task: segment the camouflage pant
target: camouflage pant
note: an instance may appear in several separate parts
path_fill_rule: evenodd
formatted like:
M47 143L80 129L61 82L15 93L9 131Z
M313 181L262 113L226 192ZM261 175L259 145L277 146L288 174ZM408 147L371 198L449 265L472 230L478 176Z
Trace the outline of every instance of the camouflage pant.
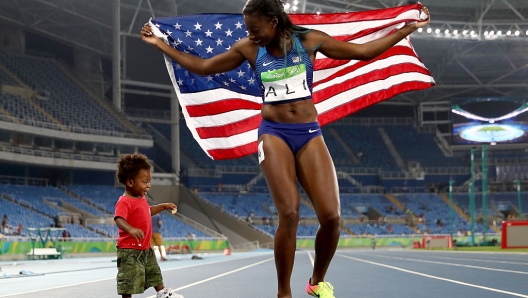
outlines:
M117 291L119 295L128 294L140 294L150 287L156 287L163 284L162 275L153 250L149 248L148 250L122 249L117 249L117 265L118 271L117 278Z

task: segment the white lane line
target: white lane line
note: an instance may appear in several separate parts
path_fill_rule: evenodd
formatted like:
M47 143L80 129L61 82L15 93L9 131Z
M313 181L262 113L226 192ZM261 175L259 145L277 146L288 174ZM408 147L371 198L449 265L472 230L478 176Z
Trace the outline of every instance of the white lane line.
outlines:
M473 261L484 262L491 263L510 264L525 266L528 266L528 263L517 262L509 261L502 261L483 259L478 259L464 258L460 258L433 256L427 256L430 257L440 259L456 260Z
M174 289L172 289L172 292L180 291L181 290L201 284L221 277L234 273L253 267L264 263L272 260L275 258L270 258L265 260L236 269L231 271L227 272L199 281L190 284ZM151 295L153 296L149 296L146 298L156 298L156 295Z
M471 287L477 288L499 293L506 294L518 297L528 298L527 295L511 292L483 286L467 283L455 280L440 277L409 270L397 267L379 263L365 260L344 255L336 254L336 255L353 260L357 261L371 264L392 269L408 273L435 279L449 282L466 286Z
M432 250L434 251L426 250L414 250L411 252L424 253L431 253L452 254L476 254L474 255L483 254L491 254L514 257L520 255L528 255L528 253L527 252L507 251L474 251L446 250L445 251L439 250Z
M37 292L51 290L63 288L75 286L92 283L110 280L113 279L115 280L115 277L111 277L113 278L108 278L90 281L72 284L65 285L48 288L41 289L28 291L26 292L22 292L4 295L0 296L1 297L8 297L18 295L23 295L25 294Z
M311 254L310 251L307 251L307 253L309 257L310 261L312 265L313 268L314 266L314 259Z
M92 283L111 280L115 280L115 275L114 277L108 278L89 281L78 283L64 285L34 290L24 292L10 293L12 294L1 295L0 298L13 296L17 295L21 295L38 292L70 287L75 286ZM227 262L234 260L240 260L262 256L260 255L256 255L254 256L247 256L229 260L228 259L224 260L212 261L212 262L197 264L165 269L162 269L162 272L177 270L208 265ZM0 281L4 280L8 280L8 278L4 279L0 279Z
M449 266L462 267L485 270L503 272L510 273L523 274L528 275L528 272L511 270L493 268L470 265L444 262L434 261L422 260L406 258L391 256L379 255L375 254L377 255L370 255L380 257L392 259L405 260L417 262L428 263L444 265Z

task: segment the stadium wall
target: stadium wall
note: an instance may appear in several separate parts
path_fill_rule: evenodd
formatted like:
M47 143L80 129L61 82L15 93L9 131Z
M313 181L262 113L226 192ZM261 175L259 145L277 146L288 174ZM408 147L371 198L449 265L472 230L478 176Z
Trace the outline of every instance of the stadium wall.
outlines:
M55 246L57 250L65 254L86 253L107 253L116 252L116 241L110 241L86 242L84 241L74 241L70 242L56 242ZM223 239L201 240L191 240L183 239L181 240L164 240L164 245L167 247L176 247L188 246L191 251L201 251L222 250L230 246L228 240ZM8 241L4 242L0 241L0 255L24 255L33 248L31 241ZM45 244L46 249L55 245L50 241ZM41 248L43 247L41 243L36 243L34 248Z

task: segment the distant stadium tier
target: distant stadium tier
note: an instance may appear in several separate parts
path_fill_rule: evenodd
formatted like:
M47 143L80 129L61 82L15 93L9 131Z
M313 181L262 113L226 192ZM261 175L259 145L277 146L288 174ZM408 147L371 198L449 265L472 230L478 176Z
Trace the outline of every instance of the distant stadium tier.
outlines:
M513 98L473 98L469 99L454 100L452 107L452 111L453 145L476 144L489 144L493 145L501 143L521 143L528 142L528 105L525 99Z
M512 220L510 221L503 221L502 226L502 235L501 248L505 249L510 248L528 248L528 220Z
M525 134L524 130L520 127L514 125L502 124L492 124L482 125L477 124L463 127L459 134L462 139L469 141L475 142L490 143L494 142L496 143L508 141L513 141L521 137Z

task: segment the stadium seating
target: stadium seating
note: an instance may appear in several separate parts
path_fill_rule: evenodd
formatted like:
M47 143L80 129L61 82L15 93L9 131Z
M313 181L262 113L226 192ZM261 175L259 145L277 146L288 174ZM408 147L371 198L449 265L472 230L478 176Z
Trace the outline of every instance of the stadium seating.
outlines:
M383 224L385 225L377 224L363 224L357 225L347 224L346 227L352 231L357 235L367 236L368 235L409 235L415 233L408 225L402 224L390 224L392 225ZM392 232L389 232L389 225L392 229Z
M454 157L445 157L434 140L432 135L429 133L418 133L411 125L387 125L383 127L400 155L406 162L417 161L424 167L461 167L466 165L458 158Z
M341 200L342 216L345 216L345 214L350 214L350 210L355 209L355 206L364 206L369 207L374 209L384 217L405 217L404 213L400 210L382 194L341 194L340 198ZM360 216L357 212L353 212L359 217Z
M5 70L0 69L0 85L19 86L20 86L18 82L10 75L4 71Z
M16 227L20 224L22 224L23 228L39 228L48 227L54 224L53 219L31 210L22 206L1 198L0 199L0 214L7 214L7 223L12 226ZM24 229L21 235L27 235Z
M450 234L450 210L448 205L435 193L431 193L429 194L395 194L395 197L414 213L417 216L424 219L424 223L422 224L418 223L418 227L422 232L429 231L429 234ZM455 212L453 212L453 226L455 232L459 230L466 231L471 230L468 222ZM481 224L475 224L475 232L484 232ZM491 233L494 231L490 229L487 233Z
M57 66L56 61L7 53L0 51L0 64L2 64L15 74L26 84L34 90L49 94L49 97L38 100L38 104L62 124L72 128L78 128L89 129L93 131L106 131L129 132L126 128L107 111L91 97Z
M36 122L47 123L52 123L52 121L37 109L31 105L22 97L9 94L5 93L0 93L0 107L8 112L12 116L19 119L24 119L26 123Z
M377 126L370 126L345 124L341 124L330 124L327 129L334 129L337 133L348 146L359 158L362 163L353 165L357 167L372 167L390 171L398 169L397 165L383 141L380 134L377 130ZM339 152L339 149L333 148L341 145L331 142L328 146L330 152ZM336 167L345 166L350 166L350 163L336 163ZM330 133L325 133L325 141Z

